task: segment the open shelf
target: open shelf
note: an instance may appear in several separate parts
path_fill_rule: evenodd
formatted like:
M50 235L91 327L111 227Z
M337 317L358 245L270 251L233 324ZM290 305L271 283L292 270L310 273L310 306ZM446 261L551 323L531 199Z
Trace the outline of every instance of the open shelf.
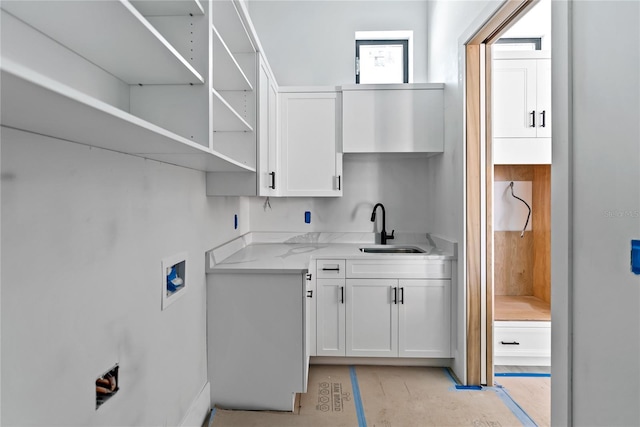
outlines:
M142 15L147 16L171 16L204 15L204 10L199 0L131 0L131 2Z
M516 296L494 295L494 321L547 321L551 320L550 308L550 304L537 297L531 296Z
M254 53L257 51L237 8L238 7L233 0L217 0L212 2L213 18L213 24L223 38L230 51L234 53Z
M252 132L253 128L224 98L220 93L213 89L213 110L212 112L214 120L213 125L213 131L235 131Z
M129 84L202 84L205 80L178 52L144 17L128 0L101 1L3 1L1 8L122 80ZM153 3L166 3L161 1Z
M251 91L253 88L249 80L232 53L214 26L213 29L213 86L217 91L230 90L238 90Z
M1 94L2 126L13 128L83 144L204 171L245 171L254 172L256 168L248 166L160 127L139 118L13 62L3 58L1 77L2 87Z

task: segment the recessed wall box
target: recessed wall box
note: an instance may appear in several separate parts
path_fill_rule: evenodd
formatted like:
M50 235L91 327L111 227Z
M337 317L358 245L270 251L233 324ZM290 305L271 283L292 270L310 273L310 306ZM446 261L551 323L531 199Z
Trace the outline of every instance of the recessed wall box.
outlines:
M188 255L185 251L166 258L162 260L162 308L163 310L186 293L188 283L186 274L187 270L187 261Z

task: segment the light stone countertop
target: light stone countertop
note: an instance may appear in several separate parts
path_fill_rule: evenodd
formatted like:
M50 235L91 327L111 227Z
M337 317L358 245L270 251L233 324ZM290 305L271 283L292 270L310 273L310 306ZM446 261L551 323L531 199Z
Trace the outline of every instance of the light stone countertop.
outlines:
M387 246L410 246L420 248L426 252L419 254L374 254L361 252L358 248L381 246L375 243L375 235L371 233L266 233L252 232L242 236L207 252L207 273L283 273L300 274L308 269L311 261L318 259L380 259L445 260L456 259L457 253L456 243L425 233L397 233L396 239L392 240Z

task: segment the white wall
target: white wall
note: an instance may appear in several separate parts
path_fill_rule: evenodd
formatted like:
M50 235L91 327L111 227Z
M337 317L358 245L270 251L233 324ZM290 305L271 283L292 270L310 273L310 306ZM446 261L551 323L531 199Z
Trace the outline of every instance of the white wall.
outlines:
M428 9L428 81L445 82L445 147L443 155L430 158L428 162L428 176L426 190L429 195L428 213L428 228L459 242L458 275L458 291L453 297L458 313L456 325L457 335L456 359L453 368L460 379L466 379L466 318L465 266L466 262L464 244L465 199L464 192L465 181L464 111L464 44L500 4L500 1L430 1Z
M536 37L541 37L542 50L551 50L551 0L541 0L533 7L502 35L502 37L509 38Z
M355 31L392 30L414 30L414 82L426 82L426 1L289 1L249 0L248 4L251 17L277 81L280 86L353 84L354 82ZM308 198L270 199L273 210L265 212L262 208L264 199L251 200L251 229L258 231L374 231L373 225L370 221L371 209L376 202L383 202L388 212L387 228L410 232L427 231L427 196L424 190L427 177L426 159L400 159L389 156L377 158L347 155L344 160L344 196L340 198ZM304 224L304 213L308 209L312 214L312 224Z
M571 10L573 42L569 57L573 73L571 87L573 92L571 153L568 162L552 169L552 180L557 175L564 185L568 179L573 187L569 220L573 251L570 259L573 278L570 295L573 306L573 376L573 421L575 425L640 425L640 296L640 277L630 272L630 240L640 238L640 33L640 2L573 1ZM553 289L557 286L564 290L569 285L553 281ZM558 51L554 43L554 59ZM554 74L554 85L559 82ZM556 143L554 127L554 149Z
M2 211L2 425L63 425L68 426L113 425L178 425L207 380L204 252L248 230L248 205L241 198L206 198L204 173L54 139L2 128ZM183 251L189 252L187 294L161 312L161 258ZM118 361L120 365L120 391L96 412L94 380ZM240 213L240 230L233 230L233 213Z
M250 15L279 85L338 85L355 83L355 31L414 30L414 83L426 82L427 1L367 0L343 1L288 1L248 0Z
M265 198L251 198L250 203L250 218L252 231L274 231L313 232L324 231L347 232L378 232L382 229L380 215L375 226L370 220L372 209L377 202L382 202L386 210L386 228L389 233L394 229L400 232L427 232L427 214L429 202L424 187L428 175L426 158L400 158L389 156L372 157L360 155L345 155L343 162L343 196L339 198L270 198L271 210L263 210ZM311 224L304 224L304 211L311 211Z

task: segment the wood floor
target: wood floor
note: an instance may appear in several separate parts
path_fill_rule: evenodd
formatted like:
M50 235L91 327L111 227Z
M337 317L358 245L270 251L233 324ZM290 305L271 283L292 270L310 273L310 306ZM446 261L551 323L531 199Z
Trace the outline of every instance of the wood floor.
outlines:
M482 427L550 425L550 382L548 377L497 377L496 382L500 385L479 390L458 389L447 369L420 367L356 366L335 366L311 365L307 393L300 395L300 405L295 413L252 411L238 411L216 408L207 422L209 427L296 426L314 427L367 426L396 427L415 426L467 426Z

